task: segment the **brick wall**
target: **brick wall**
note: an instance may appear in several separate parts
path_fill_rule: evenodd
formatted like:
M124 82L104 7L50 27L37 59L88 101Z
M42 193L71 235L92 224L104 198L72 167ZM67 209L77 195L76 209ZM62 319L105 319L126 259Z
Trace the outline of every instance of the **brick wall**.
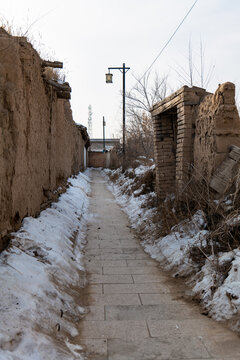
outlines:
M88 165L89 167L93 167L97 168L100 167L104 168L107 167L106 165L108 153L99 152L89 151L88 156Z
M199 179L203 178L209 182L214 171L228 154L230 145L240 146L240 121L237 109L235 103L235 88L234 84L228 82L220 85L215 94L209 94L203 89L195 87L191 88L184 86L176 92L154 106L152 110L152 116L154 127L154 142L156 165L156 180L158 196L163 199L167 193L184 190L184 186L188 181L192 174Z
M156 166L156 184L159 198L164 198L167 193L175 192L176 189L181 189L189 176L190 166L193 160L193 138L194 116L197 106L206 93L205 90L197 87L191 88L184 86L176 92L153 107L152 116L154 127L154 143Z

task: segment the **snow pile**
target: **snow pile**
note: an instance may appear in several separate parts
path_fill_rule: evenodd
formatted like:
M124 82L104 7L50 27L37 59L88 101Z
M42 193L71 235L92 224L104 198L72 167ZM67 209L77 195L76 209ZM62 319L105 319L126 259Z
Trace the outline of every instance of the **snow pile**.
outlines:
M136 170L131 169L134 175L129 178L129 169L126 175L121 173L121 169L113 171L105 171L111 180L109 186L117 200L129 217L132 225L135 229L140 230L140 234L142 239L142 245L152 258L157 259L166 270L171 270L174 276L186 276L188 284L192 287L193 291L201 300L209 315L218 320L228 320L231 327L235 330L240 331L240 321L239 317L240 309L240 249L238 248L232 251L219 253L218 255L203 256L203 263L194 261L190 255L192 249L203 249L208 245L212 245L206 242L210 234L207 228L205 218L205 214L200 210L193 215L191 219L187 219L172 228L169 234L163 237L157 236L157 229L155 221L152 221L154 215L161 223L161 215L157 214L157 210L154 206L150 207L145 205L148 200L156 195L153 193L137 196L141 191L142 183L137 190L135 185L137 177L145 175L143 174L151 168L144 166L139 166ZM239 217L230 221L228 225L234 224L239 222Z
M157 260L163 264L166 270L171 271L173 270L174 275L186 276L192 273L192 272L199 267L190 259L189 254L192 247L204 247L206 243L206 236L208 235L208 231L203 229L204 225L204 218L202 212L198 210L192 218L191 221L183 222L172 228L172 232L168 235L156 240L153 245L146 240L142 242L145 251L149 253L151 257Z
M10 247L0 254L0 278L1 284L0 307L0 322L1 326L0 339L0 360L59 359L82 359L80 352L81 348L73 343L73 338L78 335L77 327L73 322L77 322L84 310L78 302L80 288L84 286L85 280L82 256L88 212L88 195L90 191L89 172L80 173L76 178L69 178L69 189L59 199L58 203L53 203L51 207L41 212L38 218L29 217L24 219L21 229L14 234Z
M149 200L156 199L156 193L151 191L141 195L143 189L144 183L137 189L135 189L135 185L137 180L141 180L141 177L148 171L152 171L155 169L155 165L149 166L145 166L141 165L135 169L128 169L127 174L129 175L122 174L121 168L113 171L109 170L103 170L104 174L110 175L114 178L117 178L117 180L114 184L113 182L109 183L109 188L113 193L116 198L117 202L121 205L127 214L130 219L133 228L138 229L144 224L145 229L151 231L154 226L151 219L156 210L154 207L148 207Z

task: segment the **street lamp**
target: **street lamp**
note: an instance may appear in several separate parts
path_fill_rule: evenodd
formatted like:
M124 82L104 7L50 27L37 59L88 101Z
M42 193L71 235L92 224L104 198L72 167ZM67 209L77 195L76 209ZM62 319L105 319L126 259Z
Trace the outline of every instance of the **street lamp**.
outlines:
M121 71L123 75L123 169L125 165L125 76L126 72L131 68L125 66L125 64L124 62L122 67L110 67L108 68L108 72L106 75L106 83L112 83L112 80L113 74L110 73L110 70L114 70L116 69Z
M112 79L113 75L114 74L108 73L106 75L106 83L112 83Z

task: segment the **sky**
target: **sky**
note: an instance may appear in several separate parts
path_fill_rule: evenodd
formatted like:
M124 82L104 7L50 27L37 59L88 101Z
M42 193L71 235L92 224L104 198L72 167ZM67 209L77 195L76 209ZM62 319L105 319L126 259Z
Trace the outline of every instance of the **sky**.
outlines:
M117 70L113 70L113 84L105 84L105 75L110 67L121 67L124 62L130 69L126 75L126 90L130 91L136 82L135 78L142 76L166 43L193 4L194 0L84 0L55 1L10 0L1 2L0 19L11 24L16 31L27 34L44 59L63 61L66 78L72 88L72 96L71 103L74 120L86 126L88 125L88 105L92 105L92 137L102 137L102 120L105 116L107 137L121 137L122 111L122 73ZM240 83L239 61L240 55L240 0L198 0L192 11L151 69L151 77L153 82L155 72L161 77L168 76L169 92L176 90L187 83L189 51L189 42L191 44L195 78L194 85L201 86L198 74L200 70L200 42L202 46L205 81L209 70L212 74L207 85L207 91L215 91L219 83L232 80L236 85L236 92L238 96Z

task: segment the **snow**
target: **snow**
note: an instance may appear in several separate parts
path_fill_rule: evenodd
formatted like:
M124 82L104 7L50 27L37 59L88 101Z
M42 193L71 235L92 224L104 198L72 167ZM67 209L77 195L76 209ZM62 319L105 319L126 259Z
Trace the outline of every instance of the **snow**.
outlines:
M138 196L141 192L141 188L137 189L133 187L137 177L143 176L146 171L155 168L141 165L137 168L128 170L134 172L134 177L129 177L121 173L121 169L113 171L104 171L108 175L119 175L116 181L109 181L109 188L115 196L117 201L122 207L127 214L133 227L138 231L141 237L144 250L153 258L160 262L162 268L172 272L173 276L186 276L188 285L192 287L192 292L200 298L203 305L210 315L217 320L222 321L227 320L233 330L240 331L240 321L239 317L240 309L240 248L228 252L221 253L217 256L207 256L203 265L192 261L189 253L192 247L204 249L207 244L206 240L210 232L206 229L205 214L199 210L193 215L191 219L187 219L172 228L169 234L163 237L156 236L156 226L151 217L158 215L160 223L161 219L156 208L145 206L146 202L152 197L157 196L152 193ZM239 225L240 217L237 213L236 215L226 221L226 226ZM226 270L220 272L219 267L226 265ZM170 195L166 202L174 197ZM226 205L231 205L225 198Z
M89 170L69 180L70 186L65 193L60 197L58 202L52 204L51 208L42 211L38 218L28 217L24 219L21 229L13 234L11 246L0 255L0 278L1 284L0 307L0 321L1 325L0 340L0 359L28 360L47 359L82 359L79 346L73 343L71 338L78 335L78 330L75 323L80 318L84 311L78 302L77 295L77 290L84 286L85 280L83 261L83 251L87 219L89 215L88 210L90 187Z
M133 192L131 189L135 182L135 178L126 178L122 173L121 168L114 171L103 170L103 174L118 174L119 178L116 184L110 182L108 186L115 196L117 201L123 208L132 222L132 228L138 229L146 220L151 218L156 209L144 209L144 206L150 198L155 198L157 194L153 193L154 192L138 196L137 195L141 192L141 188ZM128 172L130 173L132 172L137 177L145 174L146 171L153 170L155 167L155 165L149 166L145 166L141 165L135 169L129 169ZM123 192L130 189L131 195L129 195Z

